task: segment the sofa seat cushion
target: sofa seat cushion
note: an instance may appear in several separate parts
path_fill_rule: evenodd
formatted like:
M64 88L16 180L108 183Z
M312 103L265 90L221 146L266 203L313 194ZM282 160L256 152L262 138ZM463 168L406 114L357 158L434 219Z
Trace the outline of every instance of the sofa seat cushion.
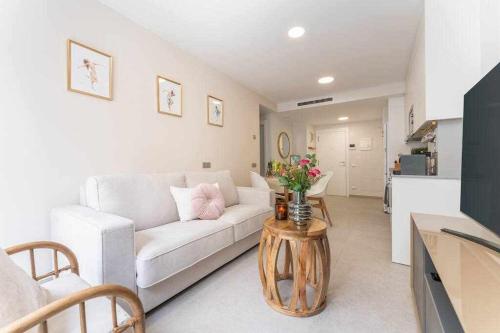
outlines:
M269 217L272 216L272 208L264 206L245 204L238 204L225 209L224 214L217 220L220 222L233 224L234 228L234 237L236 242L262 229L264 221Z
M149 229L136 232L136 247L137 285L141 288L147 288L191 266L230 245L234 243L232 223L216 220L194 220L185 222L175 222Z
M109 299L105 297L98 297L85 302L86 319L88 332L110 332L112 329L112 321L111 304ZM69 274L61 274L59 278L51 280L40 285L47 291L49 303L65 297L72 293L83 290L91 286L77 275L71 273ZM80 315L78 306L73 306L48 320L48 328L49 332L72 333L80 333ZM130 317L128 315L118 303L117 306L117 317L118 323L122 323Z
M170 186L185 187L185 179L184 174L178 173L169 173L165 174L112 175L108 176L89 177L86 184L86 200L87 205L95 210L128 218L134 221L136 231L154 227L179 220L177 208L173 197L170 191Z
M226 207L232 206L238 204L239 202L238 194L237 189L231 176L230 171L226 170L222 171L209 171L193 172L189 172L185 174L187 187L194 187L202 183L207 183L212 184L217 183L224 198Z

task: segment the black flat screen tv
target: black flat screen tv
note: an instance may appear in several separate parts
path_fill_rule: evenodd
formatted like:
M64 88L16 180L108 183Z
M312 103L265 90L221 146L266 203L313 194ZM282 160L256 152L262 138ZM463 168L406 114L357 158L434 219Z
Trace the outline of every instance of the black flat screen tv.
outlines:
M495 233L500 237L500 63L464 95L463 136L461 186L461 211Z

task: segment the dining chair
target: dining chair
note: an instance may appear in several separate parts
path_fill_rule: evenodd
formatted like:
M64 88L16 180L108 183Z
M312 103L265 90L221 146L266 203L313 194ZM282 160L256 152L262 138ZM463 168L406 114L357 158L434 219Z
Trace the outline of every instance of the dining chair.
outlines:
M333 226L331 218L325 203L324 198L326 194L327 186L333 175L333 171L327 171L316 183L312 185L310 189L306 192L306 196L308 201L314 201L317 203L312 203L312 207L320 209L324 219L326 217L330 226Z

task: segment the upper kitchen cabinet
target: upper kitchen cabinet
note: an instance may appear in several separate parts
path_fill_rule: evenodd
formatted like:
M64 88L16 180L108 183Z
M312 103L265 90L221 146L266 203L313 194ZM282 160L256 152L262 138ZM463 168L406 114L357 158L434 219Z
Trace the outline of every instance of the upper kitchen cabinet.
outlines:
M423 15L417 31L407 73L405 106L407 134L416 130L427 120L433 120L461 118L463 114L463 96L480 78L500 60L500 1L484 0L426 0ZM413 107L413 118L409 113Z
M463 114L463 96L481 77L481 41L480 32L481 0L426 0L425 5L425 71L426 103L425 107L427 120L440 119L461 118Z

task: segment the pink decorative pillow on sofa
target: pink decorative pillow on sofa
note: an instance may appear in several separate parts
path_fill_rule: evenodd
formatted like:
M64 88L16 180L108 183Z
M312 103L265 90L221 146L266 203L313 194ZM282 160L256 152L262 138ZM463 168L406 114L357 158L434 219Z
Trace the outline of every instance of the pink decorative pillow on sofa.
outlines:
M217 184L211 184L203 183L198 185L193 189L192 196L192 208L193 212L198 218L206 220L213 220L217 219L221 216L223 212L225 207L225 203L223 195L219 189Z

